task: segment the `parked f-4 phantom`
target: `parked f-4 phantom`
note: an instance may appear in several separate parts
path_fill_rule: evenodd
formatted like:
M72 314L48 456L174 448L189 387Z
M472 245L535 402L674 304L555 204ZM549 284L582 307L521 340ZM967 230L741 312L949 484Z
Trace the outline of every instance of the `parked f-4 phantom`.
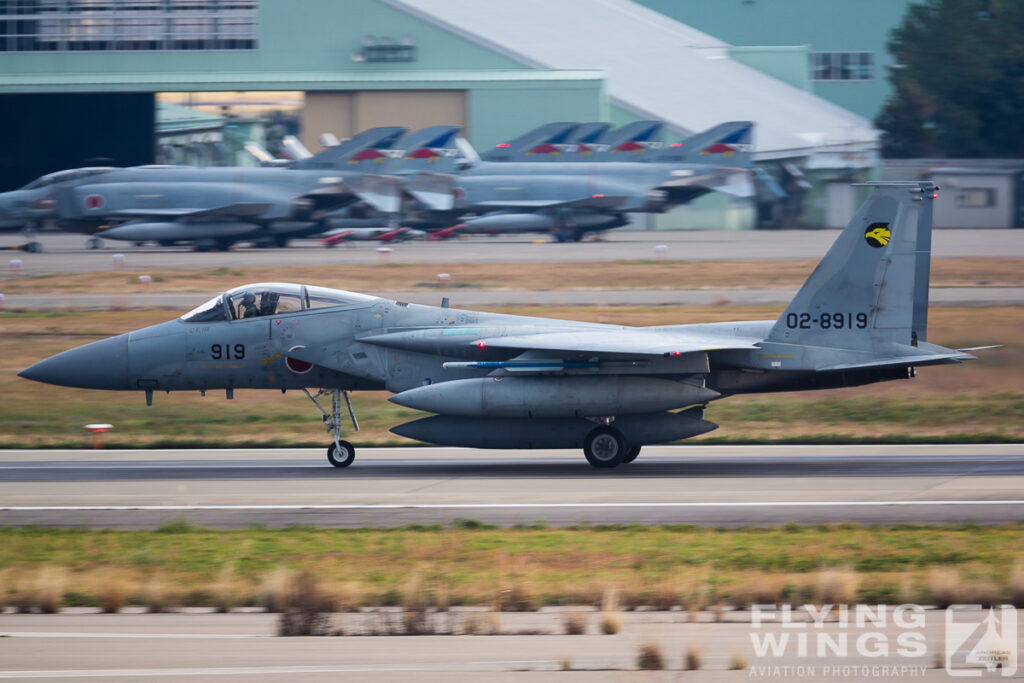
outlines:
M19 189L0 194L0 231L20 231L29 239L21 248L29 252L41 251L41 244L34 239L35 234L41 229L46 222L57 216L57 188L86 181L90 177L118 170L113 167L89 167L55 172L41 177ZM95 231L95 226L82 226L81 232L91 233Z
M404 191L417 201L420 209L416 216L421 225L443 227L458 224L468 233L550 232L560 241L579 241L587 232L602 231L628 224L628 213L662 212L714 190L738 197L750 197L754 194L750 165L753 123L749 122L728 122L656 151L640 145L645 152L641 160L630 152L621 153L622 144L596 155L600 160L594 163L579 161L477 161L461 172L423 172L394 183L394 192ZM651 122L640 122L647 126L629 130L630 138L658 132ZM551 124L566 140L573 132L562 124Z
M348 163L367 149L386 149L403 135L405 128L385 127L365 131L342 144L283 167L235 168L229 167L145 166L125 168L74 169L46 176L20 190L0 195L0 207L45 202L32 219L54 218L61 227L84 232L100 231L102 238L137 242L154 241L162 244L189 243L198 247L225 249L241 239L281 244L292 238L324 231L323 219L329 212L357 201L374 202L374 197L363 189L365 172Z
M221 294L181 318L72 349L22 370L21 377L58 385L96 389L145 391L150 402L154 391L226 389L229 399L236 388L301 389L311 398L330 396L330 411L320 407L334 439L327 451L330 463L341 468L353 463L355 448L341 438L342 402L351 390L389 390L395 403L436 414L392 428L396 434L432 443L483 448L581 448L594 467L611 467L634 460L643 445L686 439L717 427L703 416L708 403L734 394L834 388L912 377L916 366L956 363L974 356L926 342L932 207L936 188L929 182L868 183L873 191L778 320L641 327L583 323L422 306L311 286L267 283L242 286Z

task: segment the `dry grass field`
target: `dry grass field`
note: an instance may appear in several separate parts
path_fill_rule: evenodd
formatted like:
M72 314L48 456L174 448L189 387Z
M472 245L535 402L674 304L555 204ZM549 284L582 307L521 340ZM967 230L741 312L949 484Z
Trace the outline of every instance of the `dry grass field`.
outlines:
M172 523L152 531L75 530L0 528L0 604L39 608L46 604L102 605L112 601L153 606L274 604L273 596L296 570L311 571L343 610L372 605L435 606L488 605L507 610L529 610L552 604L600 604L613 589L620 607L648 606L664 609L680 606L692 610L719 604L743 606L753 603L888 603L1011 602L1024 606L1024 563L1019 542L1024 527L1020 522L1001 526L911 525L864 527L854 524L733 529L630 526L498 529L467 521L448 527L343 530L300 527L219 531Z

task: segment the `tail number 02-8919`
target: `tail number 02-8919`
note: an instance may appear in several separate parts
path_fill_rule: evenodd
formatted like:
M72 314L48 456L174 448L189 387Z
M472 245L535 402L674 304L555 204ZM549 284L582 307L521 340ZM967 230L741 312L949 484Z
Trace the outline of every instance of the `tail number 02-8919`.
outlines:
M868 317L866 313L862 312L855 313L849 312L822 313L818 316L813 316L809 313L799 313L791 312L786 315L786 326L791 329L811 329L815 327L825 330L830 329L863 329L867 327Z

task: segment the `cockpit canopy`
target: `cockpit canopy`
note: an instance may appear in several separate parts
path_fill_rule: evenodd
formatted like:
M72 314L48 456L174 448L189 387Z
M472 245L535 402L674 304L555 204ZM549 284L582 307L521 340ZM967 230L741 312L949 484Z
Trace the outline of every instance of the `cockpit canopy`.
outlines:
M234 288L213 298L181 317L185 322L210 322L285 315L312 309L353 305L373 300L372 296L320 287L286 283L255 283Z
M20 189L27 190L37 189L55 184L76 180L90 176L106 173L118 169L115 167L87 167L60 171L48 174L37 179Z

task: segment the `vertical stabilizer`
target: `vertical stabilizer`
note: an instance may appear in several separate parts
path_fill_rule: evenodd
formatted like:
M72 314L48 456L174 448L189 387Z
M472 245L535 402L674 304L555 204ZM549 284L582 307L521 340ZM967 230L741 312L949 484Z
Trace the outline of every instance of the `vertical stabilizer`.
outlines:
M480 155L486 161L525 161L530 159L526 154L532 152L531 156L536 156L539 152L537 148L544 145L552 145L551 150L558 150L553 145L563 142L569 137L576 128L578 124L574 122L553 122L533 129L509 141L499 143L492 149Z
M754 123L749 121L735 121L720 124L690 137L678 143L674 143L660 150L652 160L656 162L674 162L739 167L747 167L751 164L752 138Z
M767 340L807 345L872 350L880 343L891 342L915 346L926 340L933 200L937 197L937 187L929 182L874 182L863 184L872 188L871 194L844 229L772 329Z
M375 128L364 131L338 144L310 157L296 162L292 167L300 169L327 169L325 168L356 170L365 170L370 167L382 164L388 157L382 150L388 149L408 130L403 127L388 126Z
M396 145L398 152L385 166L384 173L436 172L446 173L455 170L461 156L456 141L461 129L459 125L438 125L424 128L404 136Z
M601 160L646 160L654 154L661 146L661 138L664 122L655 120L644 120L634 122L608 132L597 141L596 149L602 152Z

